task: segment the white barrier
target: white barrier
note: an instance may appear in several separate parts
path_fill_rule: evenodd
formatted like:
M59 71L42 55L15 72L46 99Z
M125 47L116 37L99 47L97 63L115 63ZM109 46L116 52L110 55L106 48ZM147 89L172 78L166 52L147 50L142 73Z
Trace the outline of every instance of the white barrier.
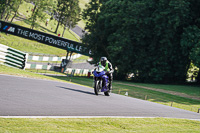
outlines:
M0 44L0 62L1 64L5 64L10 66L18 68L23 69L25 68L28 54L23 52L10 47L6 46L2 44Z

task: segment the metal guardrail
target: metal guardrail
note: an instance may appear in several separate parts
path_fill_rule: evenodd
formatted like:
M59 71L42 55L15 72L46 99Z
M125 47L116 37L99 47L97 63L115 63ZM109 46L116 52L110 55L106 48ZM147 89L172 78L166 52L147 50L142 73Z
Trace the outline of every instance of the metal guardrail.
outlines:
M22 69L26 68L25 67L28 55L28 54L23 52L10 47L6 46L2 44L0 44L0 63L2 64L6 64L6 65Z

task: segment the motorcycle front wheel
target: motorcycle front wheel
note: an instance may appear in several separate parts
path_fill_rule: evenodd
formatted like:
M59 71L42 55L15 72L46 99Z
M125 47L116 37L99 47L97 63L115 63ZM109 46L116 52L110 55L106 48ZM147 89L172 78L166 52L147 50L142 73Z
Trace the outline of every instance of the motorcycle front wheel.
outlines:
M100 85L100 83L98 79L97 81L95 81L94 91L96 95L99 95Z
M104 93L105 96L110 96L110 91L107 91L105 92ZM107 87L108 89L109 84L108 82Z

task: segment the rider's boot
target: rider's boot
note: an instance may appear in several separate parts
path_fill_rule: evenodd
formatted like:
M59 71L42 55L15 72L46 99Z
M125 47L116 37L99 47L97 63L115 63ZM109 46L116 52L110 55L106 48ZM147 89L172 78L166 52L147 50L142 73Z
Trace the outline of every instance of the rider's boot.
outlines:
M113 90L112 89L112 81L110 81L109 86L109 91Z

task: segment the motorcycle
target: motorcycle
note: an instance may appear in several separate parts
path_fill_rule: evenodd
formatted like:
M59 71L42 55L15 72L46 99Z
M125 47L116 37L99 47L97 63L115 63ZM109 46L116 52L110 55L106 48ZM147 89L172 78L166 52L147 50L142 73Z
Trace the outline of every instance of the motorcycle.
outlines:
M96 95L99 95L100 91L103 92L104 92L105 96L110 96L109 83L108 75L107 77L105 70L104 72L104 67L99 67L93 70L95 71L93 71L94 77L94 91Z

